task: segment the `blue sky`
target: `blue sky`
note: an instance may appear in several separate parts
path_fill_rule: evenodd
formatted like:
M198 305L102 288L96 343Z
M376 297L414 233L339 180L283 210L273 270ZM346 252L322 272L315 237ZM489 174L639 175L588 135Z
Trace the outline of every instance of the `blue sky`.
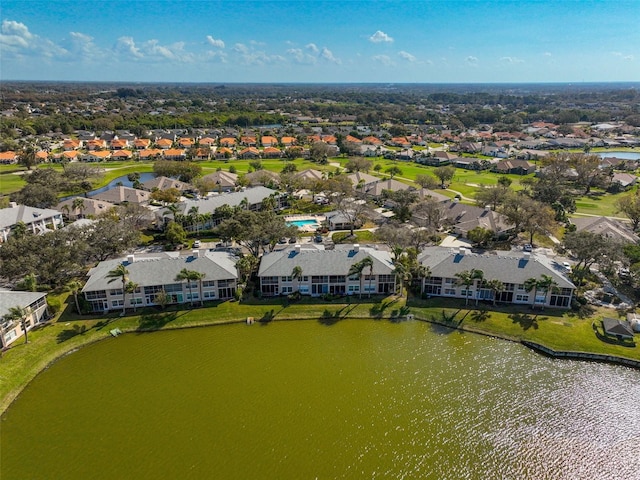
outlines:
M418 83L640 81L640 0L628 0L358 1L268 1L148 0L112 1L2 0L0 15L0 80L27 80L211 82L407 82Z

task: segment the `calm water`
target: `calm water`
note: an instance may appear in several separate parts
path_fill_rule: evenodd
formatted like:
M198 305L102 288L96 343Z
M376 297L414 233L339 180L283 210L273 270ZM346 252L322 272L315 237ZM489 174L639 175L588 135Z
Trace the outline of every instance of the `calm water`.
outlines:
M331 479L336 478L425 479L637 479L640 475L640 372L625 368L544 358L516 344L457 332L439 332L430 325L416 322L343 321L328 327L312 321L247 326L237 325L140 335L125 335L87 347L62 359L34 381L2 418L1 479L205 479Z
M601 158L614 157L622 159L635 160L640 160L640 152L616 151L609 151L607 152L602 152L597 154L601 156Z

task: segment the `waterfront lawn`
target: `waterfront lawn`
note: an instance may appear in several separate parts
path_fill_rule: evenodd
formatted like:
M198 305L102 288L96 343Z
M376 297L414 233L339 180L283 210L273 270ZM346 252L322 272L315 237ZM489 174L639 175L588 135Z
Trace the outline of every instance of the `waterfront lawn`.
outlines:
M587 317L582 318L574 312L554 309L534 310L527 306L503 306L479 305L477 308L472 300L466 308L463 301L438 298L427 300L409 300L408 305L417 318L443 323L470 331L492 335L516 341L524 340L538 343L557 351L574 351L613 355L640 361L640 346L631 347L604 342L597 337L595 330L603 316L618 318L618 314L614 311L602 308L592 309ZM443 308L446 315L442 314Z

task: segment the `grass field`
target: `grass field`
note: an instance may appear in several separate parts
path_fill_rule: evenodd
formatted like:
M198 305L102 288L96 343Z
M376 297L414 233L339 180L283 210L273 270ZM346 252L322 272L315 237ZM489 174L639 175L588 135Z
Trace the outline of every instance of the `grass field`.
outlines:
M640 348L606 343L598 339L593 329L593 321L603 315L617 317L617 312L602 309L591 312L589 318L581 318L570 312L550 310L533 312L527 307L476 308L471 304L466 308L463 300L441 299L420 300L392 297L367 299L342 298L331 301L307 298L292 304L281 298L266 300L249 299L240 303L230 301L192 308L188 305L176 306L161 311L152 307L121 317L116 313L94 317L80 317L73 312L73 298L61 295L64 309L57 319L29 333L29 344L19 342L2 355L0 363L0 412L4 411L16 395L42 370L55 359L84 345L110 337L109 330L117 328L124 332L193 327L243 321L250 316L263 323L280 320L313 319L329 325L340 320L355 318L396 320L411 312L416 318L513 340L529 340L554 349L609 354L640 361Z

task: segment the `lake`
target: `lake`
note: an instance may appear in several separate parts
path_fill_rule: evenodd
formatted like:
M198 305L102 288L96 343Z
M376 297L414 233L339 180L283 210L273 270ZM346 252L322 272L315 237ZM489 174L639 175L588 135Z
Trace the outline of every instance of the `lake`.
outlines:
M616 151L610 151L606 152L599 152L598 154L601 158L614 157L622 159L633 160L640 160L640 152Z
M518 344L437 327L417 321L399 322L352 320L326 325L314 321L276 322L266 325L232 325L145 334L127 334L88 346L61 359L35 379L1 418L0 474L3 480L33 478L96 479L220 478L329 479L367 478L394 479L637 479L640 468L640 372L625 367L551 359L532 352Z

